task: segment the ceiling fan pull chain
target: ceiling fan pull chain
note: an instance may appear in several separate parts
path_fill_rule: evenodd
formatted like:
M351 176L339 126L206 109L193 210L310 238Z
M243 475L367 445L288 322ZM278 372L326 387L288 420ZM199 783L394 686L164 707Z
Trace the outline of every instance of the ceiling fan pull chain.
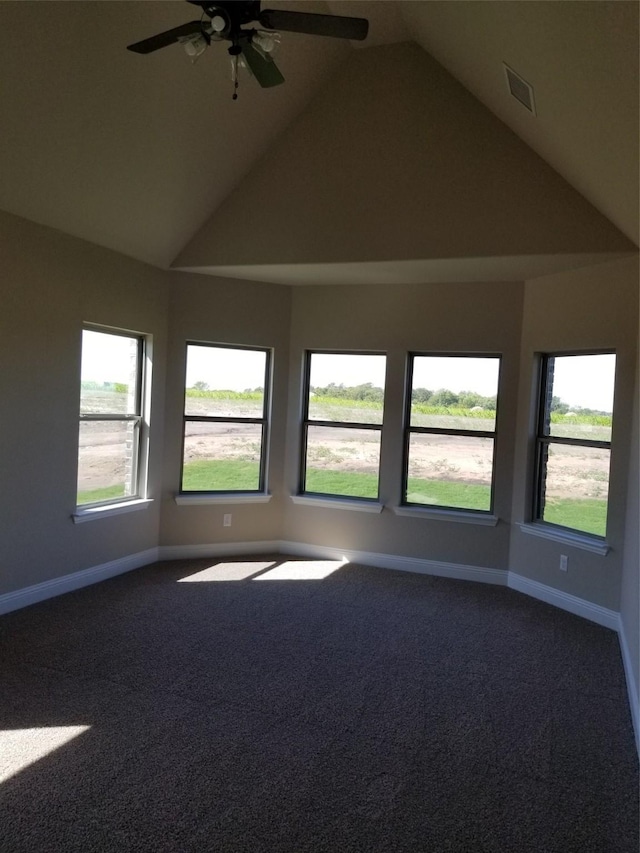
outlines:
M241 49L236 40L228 50L231 59L232 73L232 79L234 86L234 92L232 96L232 100L237 100L238 96L239 81L238 78L238 66Z
M235 55L232 59L233 68L233 72L234 92L232 96L232 100L237 100L238 96L239 81L238 80L238 55Z

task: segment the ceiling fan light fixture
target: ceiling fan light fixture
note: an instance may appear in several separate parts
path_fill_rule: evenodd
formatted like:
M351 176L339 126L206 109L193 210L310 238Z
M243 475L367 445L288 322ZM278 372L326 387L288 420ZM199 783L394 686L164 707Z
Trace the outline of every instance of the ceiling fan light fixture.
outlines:
M209 43L201 33L191 38L185 39L183 42L183 46L187 55L193 59L199 58L206 49Z
M210 24L212 31L218 34L223 32L227 26L227 21L222 15L216 14L211 19Z
M280 34L275 32L256 31L252 38L251 43L265 54L270 54L279 46L280 40Z

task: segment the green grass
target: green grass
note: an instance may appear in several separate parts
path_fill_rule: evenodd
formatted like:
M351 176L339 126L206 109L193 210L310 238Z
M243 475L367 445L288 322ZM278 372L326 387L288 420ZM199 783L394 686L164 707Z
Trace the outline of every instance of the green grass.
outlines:
M185 464L183 470L182 491L256 491L259 487L259 463L254 461L227 459L223 460L202 460Z
M491 493L489 485L451 481L431 480L419 478L408 478L407 501L411 503L459 508L482 511L489 511L491 503Z
M77 506L98 502L110 500L125 497L124 484L118 484L113 486L95 489L91 490L79 491L77 495Z
M306 472L306 491L332 495L369 498L377 499L378 489L378 477L374 474L355 472L345 472L320 469L308 468Z
M479 510L490 510L490 487L480 484L470 484L413 478L409 478L408 487L408 500L413 503ZM345 472L308 468L306 479L306 491L339 496L371 498L376 499L378 492L378 478L375 474L355 472Z
M490 511L490 487L482 484L473 484L416 478L408 478L407 502L418 504L482 511ZM595 535L604 536L606 531L606 501L593 499L547 500L544 518L548 522ZM378 478L374 473L344 472L309 468L307 472L306 491L338 496L359 497L376 499L378 490Z
M242 460L205 460L188 463L184 468L182 489L186 491L257 491L259 480L259 467L257 462ZM412 503L484 511L490 510L490 489L488 485L409 478L407 499ZM606 501L593 499L547 499L543 520L565 527L601 536L606 534ZM372 473L335 471L324 469L307 468L305 491L330 495L376 499L378 492L378 476ZM80 493L78 500L79 504L122 496L122 486Z
M555 524L592 534L604 537L606 533L607 500L589 499L553 499L547 498L544 511L543 520Z

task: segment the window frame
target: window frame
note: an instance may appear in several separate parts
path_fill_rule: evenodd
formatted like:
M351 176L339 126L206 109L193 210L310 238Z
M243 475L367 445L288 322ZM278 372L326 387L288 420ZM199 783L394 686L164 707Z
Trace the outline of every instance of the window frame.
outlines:
M612 438L615 403L615 387L617 367L617 353L614 348L604 349L574 350L538 353L538 371L534 447L534 456L530 517L533 523L575 536L583 537L604 543L606 539L606 529L609 523L609 508L612 440L604 441L545 435L545 424L550 422L551 411L550 407L552 398L549 394L549 360L561 357L607 355L615 355L614 382L614 398L612 414ZM552 444L607 449L609 453L609 476L606 503L607 512L605 534L601 535L549 521L543 518L546 487L545 462L548 457L544 452L545 447L549 448Z
M378 503L380 495L380 486L382 435L385 417L386 389L386 375L383 396L382 419L381 424L375 424L358 422L328 421L309 418L311 365L313 355L374 356L381 356L385 358L385 375L387 367L387 353L373 350L346 350L332 349L328 350L312 349L305 350L304 359L302 398L302 428L299 465L298 497L305 497L329 501L333 500L341 502L365 502L373 505ZM368 497L318 492L305 489L307 462L307 451L309 426L351 429L366 429L380 432L380 454L378 466L377 491L375 497Z
M446 513L460 513L493 517L495 505L495 478L498 440L498 423L500 400L500 382L502 370L502 354L493 352L457 352L409 351L407 357L403 426L403 454L400 507ZM498 372L496 392L495 427L493 431L411 426L411 416L414 364L416 357L449 358L482 358L498 360ZM430 434L459 436L492 439L493 444L489 509L479 509L438 504L425 504L407 501L407 495L409 472L409 463L411 434Z
M78 429L82 423L105 421L133 423L135 439L133 443L131 471L132 471L131 494L78 504L78 489L76 483L76 515L82 515L92 510L124 504L145 499L147 482L146 473L146 457L145 448L148 438L147 426L145 420L145 405L147 390L147 362L148 336L139 332L84 322L82 326L82 333L87 331L136 340L136 376L135 413L82 413L80 400ZM80 447L78 442L78 471L80 463L79 458ZM82 360L82 335L81 337L81 362Z
M273 353L271 348L249 345L242 345L188 340L185 344L185 357L184 368L180 475L178 496L255 495L265 495L267 488L268 454L270 429L271 393ZM263 403L262 418L186 415L186 376L189 346L205 347L215 349L240 350L265 353L265 360ZM185 490L183 486L186 428L187 422L236 423L252 423L261 425L261 439L258 489L217 489Z

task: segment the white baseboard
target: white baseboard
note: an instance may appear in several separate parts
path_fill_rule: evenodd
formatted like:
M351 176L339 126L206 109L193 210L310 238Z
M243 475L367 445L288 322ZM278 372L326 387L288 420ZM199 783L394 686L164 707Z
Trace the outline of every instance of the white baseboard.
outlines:
M388 569L503 585L507 584L507 572L494 569L382 554L281 540L268 541L225 543L216 543L188 546L160 546L158 560L187 559L222 556L239 556L271 553L320 559L340 560L345 559L349 561Z
M96 566L46 581L8 593L0 595L0 615L85 587L154 562L158 560L158 548L153 548Z
M616 631L618 630L619 616L618 611L613 611L573 595L530 579L513 572L509 572L508 581L508 587L532 597Z
M315 545L284 540L265 540L251 542L211 543L191 545L159 546L106 563L5 594L0 596L0 615L126 572L159 560L189 559L207 557L270 554L296 555L318 559L341 559L387 569L507 586L619 632L619 617L618 613L514 573L490 568L408 557Z
M280 542L276 540L272 541L214 543L193 545L159 546L158 551L158 559L163 561L172 560L204 558L222 556L236 556L280 553Z
M316 558L335 559L345 559L349 561L387 569L438 576L442 577L502 585L507 584L507 572L495 569L415 558L329 547L312 545L282 540L279 544L279 553Z
M637 750L640 756L640 696L635 676L627 639L623 623L621 618L619 618L618 633L623 663L626 681L630 709L636 741Z

